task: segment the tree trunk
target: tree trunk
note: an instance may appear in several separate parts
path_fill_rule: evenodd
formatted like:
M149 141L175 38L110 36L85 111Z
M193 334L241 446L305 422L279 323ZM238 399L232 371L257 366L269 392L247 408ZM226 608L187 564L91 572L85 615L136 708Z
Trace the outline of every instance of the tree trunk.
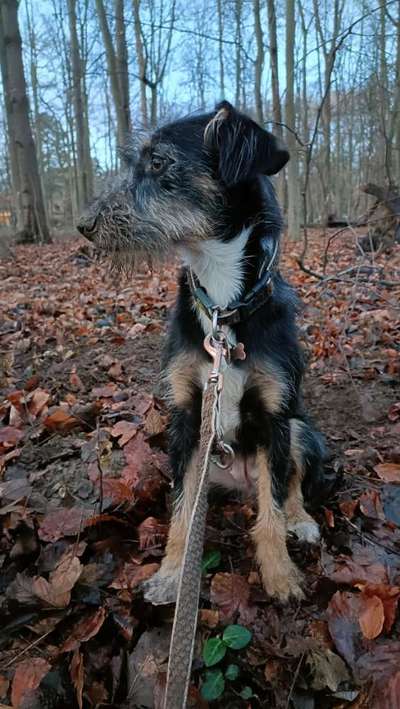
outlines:
M89 161L90 163L90 149L88 154L88 138L86 134L83 86L82 66L77 29L76 6L76 0L67 0L70 35L71 51L71 61L75 126L75 139L77 159L78 207L80 212L92 196L92 191Z
M142 36L142 31L140 15L140 0L133 0L134 29L135 33L136 57L139 70L140 92L140 98L142 122L144 128L148 128L148 116L146 90L147 79L146 74L146 60Z
M255 80L254 85L255 97L256 117L259 123L263 125L264 121L262 91L262 76L264 61L264 51L263 34L260 13L260 0L253 0L253 8L255 32L257 47L257 54L255 64Z
M242 77L241 56L241 47L242 35L241 31L242 13L242 0L235 0L234 12L235 16L235 28L236 51L235 66L235 80L236 84L235 89L235 98L236 106L239 108L241 104Z
M115 111L117 122L117 142L120 147L125 144L129 128L129 117L127 122L126 107L126 97L122 92L122 77L119 71L121 64L118 60L107 18L103 0L96 0L96 6L102 35L106 53L108 71L110 78L111 88ZM116 36L121 30L121 11L122 13L122 27L123 25L123 2L116 0L115 5L115 12L119 14L119 28ZM126 59L126 54L123 47L124 43L122 38L120 49L123 55L121 59L123 63Z
M29 117L29 108L22 57L22 45L18 22L18 0L2 0L0 7L0 54L3 83L6 99L9 135L9 141L13 146L10 151L10 159L16 172L16 180L12 187L19 189L20 198L15 194L17 210L19 214L19 240L26 242L50 242L50 238L44 205L43 195L34 142Z
M275 0L267 0L268 18L269 46L271 72L272 104L273 116L273 120L275 124L275 131L281 138L283 133L282 128L282 113L279 86L278 57L277 36L276 19Z
M130 106L129 77L128 66L128 51L126 37L124 11L124 0L115 0L115 6L116 25L115 29L116 35L116 58L118 79L120 90L121 104L124 117L124 123L125 133L128 134L132 128Z
M288 128L287 141L288 147L290 154L290 160L288 164L288 234L290 240L298 240L300 237L300 199L299 182L298 153L296 139L292 131L296 131L294 91L294 56L295 34L295 0L287 0L286 5L286 82L287 86L286 93L285 116L285 121Z
M222 0L217 0L218 24L218 34L219 38L218 45L219 69L220 85L220 98L223 99L225 98L225 87L224 64L223 37L224 31L224 26L223 9Z

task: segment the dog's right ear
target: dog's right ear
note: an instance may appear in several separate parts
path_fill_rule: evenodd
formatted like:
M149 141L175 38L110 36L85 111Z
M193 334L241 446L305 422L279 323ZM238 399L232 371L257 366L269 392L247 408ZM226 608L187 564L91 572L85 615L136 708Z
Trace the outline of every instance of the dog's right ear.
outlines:
M254 178L258 174L273 175L283 168L289 159L289 153L275 136L262 128L250 118L236 110L229 102L224 101L216 106L216 112L207 125L204 132L204 140L207 147L217 154L219 178L229 187L240 182Z

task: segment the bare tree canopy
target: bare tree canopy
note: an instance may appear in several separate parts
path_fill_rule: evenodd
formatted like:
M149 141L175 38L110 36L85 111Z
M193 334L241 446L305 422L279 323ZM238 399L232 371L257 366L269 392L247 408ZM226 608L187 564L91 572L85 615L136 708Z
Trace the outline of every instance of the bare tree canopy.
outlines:
M10 80L15 81L18 62L13 61L18 42L2 42L2 101L0 119L7 130L0 153L0 206L12 197L13 217L23 231L23 214L46 239L43 220L47 214L53 228L74 222L81 209L115 172L119 163L119 148L123 147L131 130L134 136L156 125L197 110L210 109L223 98L230 100L284 140L293 156L286 171L276 178L278 192L290 225L289 238L299 239L301 223L355 222L371 205L371 198L358 188L369 181L382 186L400 183L400 6L398 1L335 0L217 0L186 3L181 0L48 0L46 6L38 0L24 0L19 3L2 1L2 27L14 7L14 25L18 12L27 85L26 99L31 105L29 120L36 150L24 151L30 164L36 151L36 168L40 179L33 180L43 199L35 195L35 219L22 204L29 192L18 184L19 143L14 131L28 128L26 109L24 126L9 119L12 111L25 102L10 91ZM24 96L21 80L18 96ZM6 68L7 54L13 57Z

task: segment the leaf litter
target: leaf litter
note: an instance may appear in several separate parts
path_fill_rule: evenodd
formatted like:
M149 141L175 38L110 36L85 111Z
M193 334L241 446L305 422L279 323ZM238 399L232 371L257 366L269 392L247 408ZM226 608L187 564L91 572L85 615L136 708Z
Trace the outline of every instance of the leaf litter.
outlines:
M176 291L175 266L117 281L106 265L95 259L77 259L78 241L59 246L17 247L15 260L0 261L1 372L0 437L0 700L5 706L62 708L162 706L173 608L157 609L144 602L139 585L159 568L167 536L170 511L170 476L166 452L167 412L157 378L166 317ZM233 656L229 646L221 661L226 664L225 694L212 706L322 707L400 708L400 480L399 291L379 284L379 267L389 281L399 280L400 252L375 256L376 273L365 282L327 280L319 283L297 267L298 250L286 243L283 267L305 303L300 319L300 332L309 362L305 386L306 403L327 438L330 454L326 473L337 485L314 512L322 531L322 543L308 548L290 539L289 550L305 575L306 601L284 607L268 598L261 587L248 534L255 515L253 504L229 498L210 503L198 632L189 706L206 707L209 702L201 696L201 684L207 680L201 651L208 639L222 636L226 627L245 627L252 641ZM347 232L327 269L327 276L356 263L353 237ZM309 267L319 272L329 232L310 231Z

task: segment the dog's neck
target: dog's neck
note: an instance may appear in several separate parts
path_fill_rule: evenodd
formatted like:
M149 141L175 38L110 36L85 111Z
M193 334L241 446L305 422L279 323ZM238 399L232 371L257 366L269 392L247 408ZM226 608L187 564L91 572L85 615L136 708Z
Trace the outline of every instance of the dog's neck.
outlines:
M243 289L244 263L245 258L244 251L253 227L249 226L243 229L232 239L226 242L216 239L212 239L198 243L197 248L181 248L181 255L186 266L190 266L201 284L215 304L223 309L240 296Z

